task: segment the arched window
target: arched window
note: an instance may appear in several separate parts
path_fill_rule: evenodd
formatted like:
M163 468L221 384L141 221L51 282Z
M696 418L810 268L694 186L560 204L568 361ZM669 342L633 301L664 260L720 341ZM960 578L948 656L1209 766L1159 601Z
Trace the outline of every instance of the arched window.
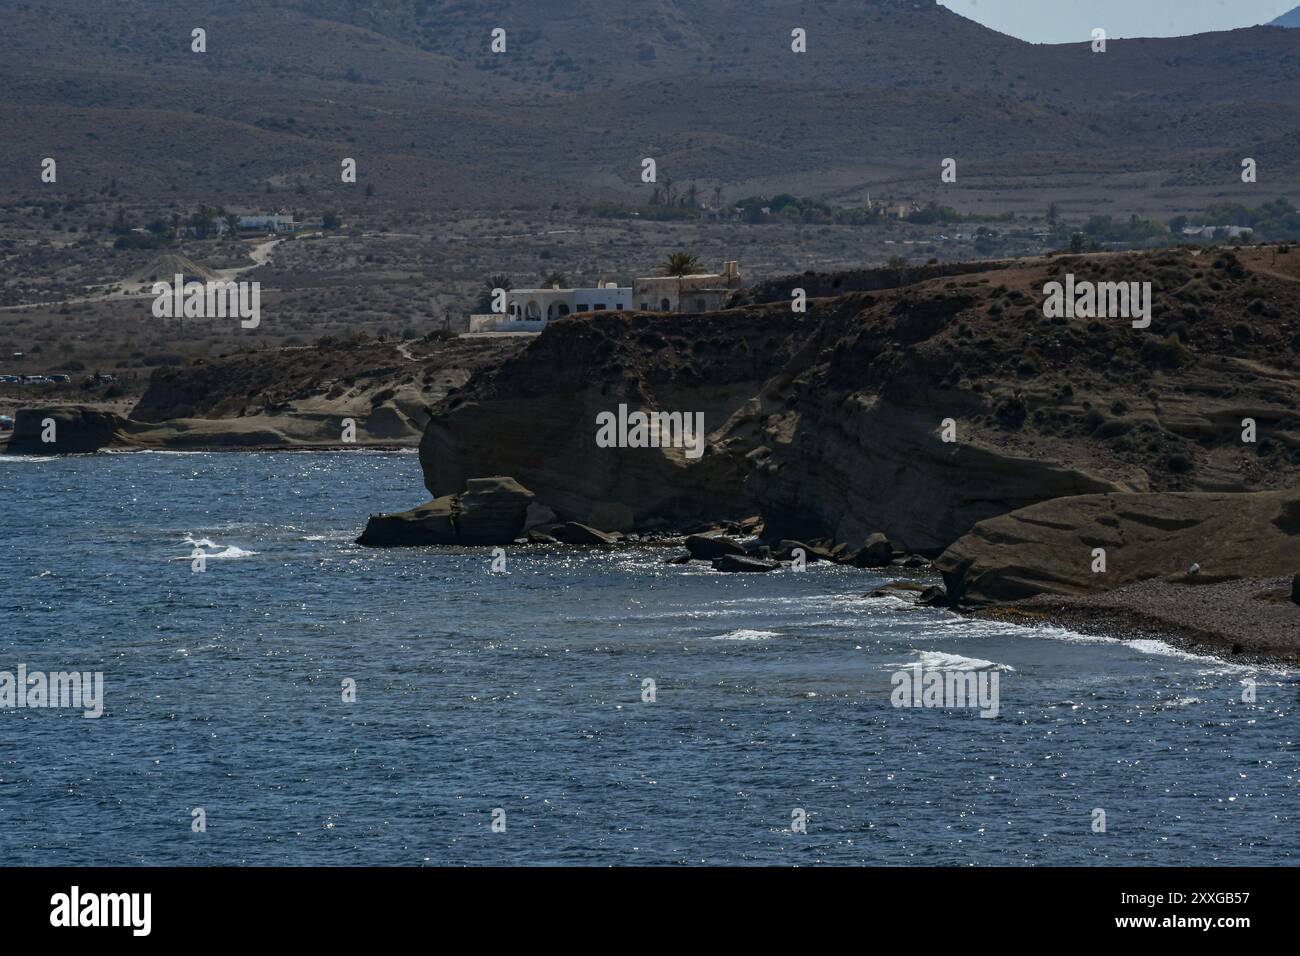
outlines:
M560 303L558 307L558 315L563 316L570 314L569 306L565 303Z
M540 320L542 315L540 306L536 300L530 300L525 307L524 319L529 320Z
M670 304L669 299L665 298L661 300L660 307L660 311L666 312L670 311Z

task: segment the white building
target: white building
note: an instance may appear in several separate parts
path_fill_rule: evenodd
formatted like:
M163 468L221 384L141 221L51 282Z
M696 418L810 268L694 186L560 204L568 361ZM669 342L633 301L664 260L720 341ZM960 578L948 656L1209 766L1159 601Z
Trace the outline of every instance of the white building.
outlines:
M259 215L255 216L240 216L238 222L238 228L242 231L272 232L276 233L293 231L296 225L292 215Z
M506 291L506 314L491 313L470 316L469 332L539 332L549 322L567 315L586 312L631 310L633 293L632 287L621 287L613 282L587 288L516 289Z
M1248 237L1253 235L1254 230L1250 227L1230 226L1188 226L1183 228L1182 232L1184 236L1207 239Z

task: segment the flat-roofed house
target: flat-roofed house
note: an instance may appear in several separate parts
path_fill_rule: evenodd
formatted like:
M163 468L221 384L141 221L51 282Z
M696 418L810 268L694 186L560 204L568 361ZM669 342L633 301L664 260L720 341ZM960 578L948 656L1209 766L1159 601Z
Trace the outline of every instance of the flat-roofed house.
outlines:
M726 261L722 273L707 273L678 276L661 276L638 278L633 281L633 299L637 309L644 311L695 313L724 309L731 294L741 288L741 278L737 261Z
M506 291L506 314L491 313L470 316L470 332L538 332L549 322L567 315L588 312L631 310L632 289L611 282L599 284L595 287L569 288L516 289Z
M292 232L296 225L292 215L269 215L239 216L238 227L241 231L252 231L277 233L284 232Z

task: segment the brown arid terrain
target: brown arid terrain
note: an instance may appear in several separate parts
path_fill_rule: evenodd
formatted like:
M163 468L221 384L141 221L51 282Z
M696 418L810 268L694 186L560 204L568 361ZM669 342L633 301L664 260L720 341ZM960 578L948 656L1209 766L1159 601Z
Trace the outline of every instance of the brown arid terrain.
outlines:
M415 445L428 421L431 407L485 366L493 365L523 346L520 338L507 336L473 339L436 335L426 339L394 345L356 339L314 346L252 352L177 368L157 368L141 398L122 411L109 404L39 405L19 410L8 450L19 452L85 452L104 447L172 449L398 447ZM57 422L55 443L41 441L41 422L50 416ZM353 430L344 437L349 420Z
M0 77L5 81L0 156L0 375L70 375L72 387L0 383L0 415L30 404L87 403L124 415L142 394L154 369L358 335L393 345L463 328L494 276L522 289L562 276L568 282L621 281L652 273L670 251L689 250L711 267L737 259L757 303L770 300L785 275L817 296L881 287L848 274L864 265L904 264L911 282L925 263L1030 256L1063 247L1085 231L1088 250L1178 243L1163 224L1176 215L1199 225L1216 205L1259 206L1300 192L1295 134L1300 76L1300 31L1266 27L1162 40L1112 40L1104 54L1088 44L1034 45L1001 35L929 2L840 0L813 4L510 0L488 16L449 0L404 0L379 6L328 0L192 3L0 0ZM156 320L147 286L181 261L208 273L261 282L265 322L253 333L229 323ZM206 236L192 227L205 208L212 214L286 213L300 225L287 235ZM1102 217L1153 224L1153 233L1088 228ZM791 52L790 31L807 30L808 53ZM1243 157L1257 160L1258 182L1241 181ZM1297 221L1256 239L1300 237ZM491 53L490 32L506 29L507 51ZM357 160L356 182L341 182L342 159ZM657 160L657 182L641 181L643 159ZM941 182L940 163L956 160L957 181ZM206 30L206 52L191 51L191 32ZM58 162L55 182L42 181L44 159ZM807 272L839 277L842 287L810 281Z

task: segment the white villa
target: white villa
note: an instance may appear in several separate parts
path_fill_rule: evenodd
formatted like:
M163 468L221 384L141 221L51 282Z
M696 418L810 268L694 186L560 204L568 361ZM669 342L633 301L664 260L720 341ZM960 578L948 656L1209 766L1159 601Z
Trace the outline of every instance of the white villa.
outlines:
M724 308L728 296L740 287L740 275L737 262L727 261L723 273L706 273L684 276L662 276L638 278L631 287L621 286L614 282L602 283L593 288L515 289L506 292L506 312L470 315L470 333L504 332L540 332L548 322L574 313L631 310L697 313Z
M631 309L633 288L619 286L611 281L593 288L558 288L508 290L506 294L506 314L471 315L470 332L525 332L540 331L548 322L566 315L582 312Z
M1215 239L1221 235L1226 238L1247 237L1253 235L1254 231L1252 227L1228 226L1188 226L1183 228L1182 232L1183 236L1207 239Z

